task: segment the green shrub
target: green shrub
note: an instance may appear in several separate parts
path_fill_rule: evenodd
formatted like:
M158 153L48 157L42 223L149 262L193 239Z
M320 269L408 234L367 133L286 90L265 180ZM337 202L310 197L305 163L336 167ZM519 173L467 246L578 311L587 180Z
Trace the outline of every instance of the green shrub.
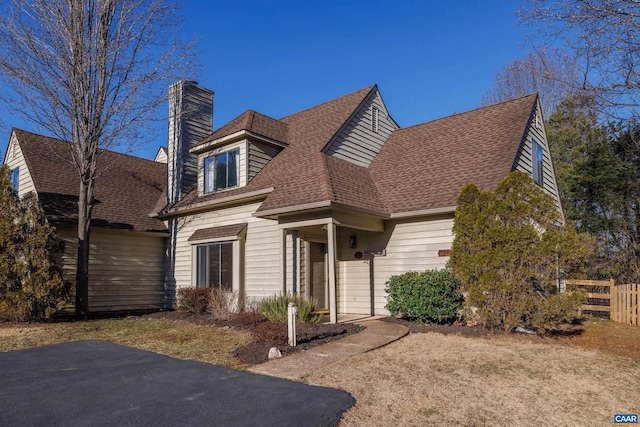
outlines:
M594 247L593 238L583 233L577 233L574 224L560 226L560 213L554 199L533 182L530 176L516 170L499 183L494 192L483 192L472 183L464 187L458 198L453 230L455 235L448 267L452 270L464 293L467 310L474 313L477 320L488 329L510 331L517 327L534 328L542 333L567 319L572 319L579 305L580 297L575 295L567 296L556 295L558 273L573 274L579 270Z
M177 293L177 311L192 314L203 314L207 311L209 304L210 289L203 288L186 287L188 288L180 288Z
M413 271L391 277L387 284L386 291L388 295L388 302L386 308L395 316L400 316L421 322L431 322L440 323L451 322L455 320L462 305L463 298L459 291L459 287L451 272L445 269L420 272Z
M587 304L587 293L583 290L576 291L552 295L540 303L532 316L531 324L540 334L545 334L558 328L560 324L573 322L581 317L581 305Z
M271 296L262 300L260 307L261 312L271 321L288 322L288 303L294 303L298 309L298 318L300 321L318 323L321 317L319 314L315 313L317 306L316 301L304 299L302 297L290 295Z
M64 309L72 296L70 284L62 281L60 269L54 264L54 256L63 252L63 247L57 240L54 227L49 224L46 219L35 194L30 193L21 198L12 190L7 166L3 165L0 169L0 320L27 321L48 319Z

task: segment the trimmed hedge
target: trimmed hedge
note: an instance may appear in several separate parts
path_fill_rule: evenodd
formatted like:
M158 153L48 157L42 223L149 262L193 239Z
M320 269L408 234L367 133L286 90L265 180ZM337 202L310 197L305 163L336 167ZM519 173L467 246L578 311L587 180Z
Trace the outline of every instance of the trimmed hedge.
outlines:
M446 323L455 321L462 306L463 298L459 290L459 286L450 270L445 269L420 272L412 271L400 275L392 276L386 284L386 291L388 295L388 301L386 308L394 315L421 322Z

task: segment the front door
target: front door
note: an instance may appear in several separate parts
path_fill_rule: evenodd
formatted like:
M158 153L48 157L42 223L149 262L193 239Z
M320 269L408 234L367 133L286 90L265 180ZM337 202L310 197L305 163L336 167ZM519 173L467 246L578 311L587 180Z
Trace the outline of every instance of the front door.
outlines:
M311 241L309 244L310 296L317 301L317 310L327 310L329 307L328 300L329 294L328 290L327 271L327 264L326 260L327 254L327 247L326 243Z

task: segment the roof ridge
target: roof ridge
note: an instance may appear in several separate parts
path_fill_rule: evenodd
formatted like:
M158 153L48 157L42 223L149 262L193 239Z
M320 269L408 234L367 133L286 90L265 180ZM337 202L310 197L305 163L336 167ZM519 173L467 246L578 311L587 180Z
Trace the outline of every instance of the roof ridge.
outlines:
M503 104L511 103L530 97L534 96L538 97L538 92L532 92L532 93L522 96L493 104L482 106L461 112L441 117L424 122L401 128L394 130L394 132L401 131L424 125L451 118L476 112L478 111L496 107Z
M355 94L359 92L367 90L369 93L373 88L377 86L377 84L374 84L367 87L362 88L341 96L329 100L315 105L288 115L282 117L278 120L280 121L291 117L308 111L322 106L330 103L338 101L347 97Z

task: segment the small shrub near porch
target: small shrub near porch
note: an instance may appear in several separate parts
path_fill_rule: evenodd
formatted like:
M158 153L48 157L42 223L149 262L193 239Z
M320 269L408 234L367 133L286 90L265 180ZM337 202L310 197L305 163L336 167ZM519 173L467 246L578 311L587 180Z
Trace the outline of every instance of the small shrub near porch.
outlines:
M391 277L387 284L386 291L388 295L388 302L386 308L394 315L421 322L446 323L455 321L462 306L463 298L459 290L459 286L451 271L445 269L420 272L413 271Z
M283 322L287 322L288 318L288 304L293 303L297 306L298 312L298 319L303 322L309 322L316 323L320 321L321 316L316 312L317 308L316 302L312 300L308 300L298 296L290 295L277 295L266 298L261 302L260 309L267 319L271 321Z

